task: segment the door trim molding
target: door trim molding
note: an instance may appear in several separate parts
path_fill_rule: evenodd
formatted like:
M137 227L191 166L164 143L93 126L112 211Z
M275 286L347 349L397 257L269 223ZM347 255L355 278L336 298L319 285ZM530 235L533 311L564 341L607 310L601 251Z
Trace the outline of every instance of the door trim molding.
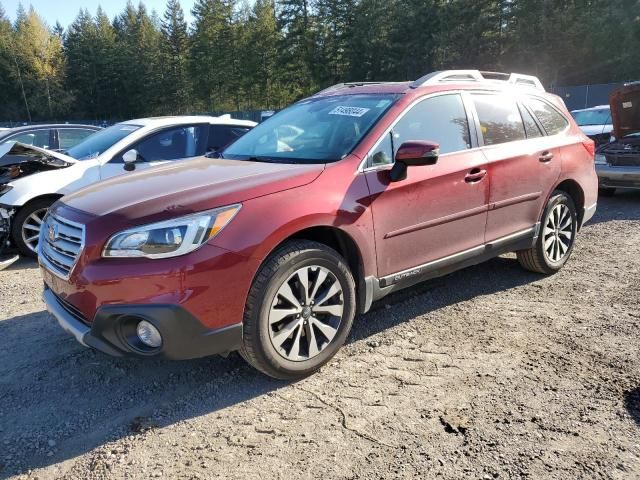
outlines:
M392 231L385 234L383 238L386 239L418 231L424 229L440 225L469 217L480 214L485 213L489 210L489 205L483 205L478 207L442 217Z
M506 207L521 203L537 200L542 194L542 192L533 192L533 193L522 195L517 197L513 197L508 199L495 202L489 204L489 210L495 210Z

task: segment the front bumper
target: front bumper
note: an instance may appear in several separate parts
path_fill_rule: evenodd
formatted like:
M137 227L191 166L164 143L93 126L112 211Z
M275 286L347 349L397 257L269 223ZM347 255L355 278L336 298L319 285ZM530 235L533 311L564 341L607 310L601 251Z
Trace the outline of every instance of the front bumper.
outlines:
M100 307L92 323L88 324L77 309L55 295L53 291L45 285L43 299L49 312L55 317L62 328L75 337L78 342L85 346L90 347L112 356L135 356L139 357L160 356L174 360L197 358L217 354L225 354L239 349L242 341L242 323L212 330L206 329L198 320L179 305L116 305ZM161 347L154 349L144 347L135 337L135 327L140 320L151 322L161 333L163 341Z
M599 182L599 187L604 188L629 188L640 189L640 167L614 167L607 164L596 164L596 170Z

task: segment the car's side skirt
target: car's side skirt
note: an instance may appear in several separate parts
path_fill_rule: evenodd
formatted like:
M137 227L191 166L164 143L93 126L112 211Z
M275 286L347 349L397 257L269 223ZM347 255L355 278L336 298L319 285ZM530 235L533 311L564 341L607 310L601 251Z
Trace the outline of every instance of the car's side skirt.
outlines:
M538 223L530 228L492 241L476 247L396 273L381 278L371 277L365 278L365 299L362 306L362 313L369 310L372 303L395 291L406 288L429 279L439 277L463 268L481 263L504 253L531 248L535 243L539 234L540 224Z

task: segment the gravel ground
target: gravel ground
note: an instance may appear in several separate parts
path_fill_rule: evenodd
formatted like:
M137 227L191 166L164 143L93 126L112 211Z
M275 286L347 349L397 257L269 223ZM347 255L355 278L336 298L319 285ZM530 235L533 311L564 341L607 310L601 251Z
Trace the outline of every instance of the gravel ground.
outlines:
M640 478L640 371L638 327L640 323L640 194L629 193L602 200L595 220L583 230L571 261L557 276L544 277L521 270L512 254L384 298L369 314L357 319L349 341L333 362L313 377L292 385L268 379L245 365L237 355L184 362L114 360L79 346L44 311L40 298L41 281L35 263L22 261L0 276L0 477L35 478L223 478L227 479L314 478L376 479L385 478Z

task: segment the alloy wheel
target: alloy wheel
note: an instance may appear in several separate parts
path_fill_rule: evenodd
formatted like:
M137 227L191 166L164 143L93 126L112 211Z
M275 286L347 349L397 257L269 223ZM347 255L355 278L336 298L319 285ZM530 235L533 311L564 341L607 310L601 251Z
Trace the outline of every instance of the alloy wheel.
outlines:
M556 263L561 261L569 251L573 240L573 218L567 205L560 203L553 208L548 217L543 232L544 248L545 254L550 261Z
M25 244L31 251L36 252L39 240L40 229L44 218L47 212L47 208L43 208L34 211L32 214L27 217L23 223L21 230L22 239Z
M290 361L305 361L317 356L330 344L338 332L344 311L344 298L342 286L334 274L326 268L317 265L302 267L289 276L278 289L269 311L269 334L272 345L281 356Z

